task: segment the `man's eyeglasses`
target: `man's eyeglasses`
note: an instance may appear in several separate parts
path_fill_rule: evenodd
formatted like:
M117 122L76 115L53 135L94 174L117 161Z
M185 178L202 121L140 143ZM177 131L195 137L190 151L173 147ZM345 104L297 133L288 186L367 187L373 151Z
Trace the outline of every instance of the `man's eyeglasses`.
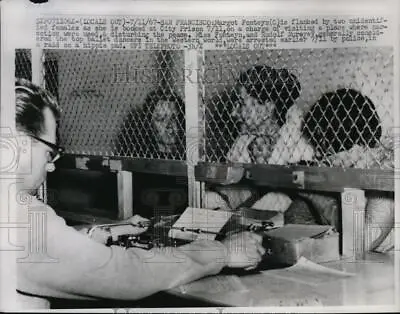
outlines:
M35 136L30 136L33 138L37 140L51 148L52 150L50 153L51 160L49 162L53 163L59 159L64 153L65 149L62 147L44 140L39 137Z

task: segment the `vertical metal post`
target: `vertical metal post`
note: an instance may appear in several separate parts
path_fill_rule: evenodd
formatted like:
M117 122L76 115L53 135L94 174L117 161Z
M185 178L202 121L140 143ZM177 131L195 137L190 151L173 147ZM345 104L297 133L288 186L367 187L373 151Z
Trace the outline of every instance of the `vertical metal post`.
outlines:
M204 101L205 97L205 83L203 79L205 78L205 55L204 50L200 50L198 56L198 64L199 68L198 73L200 74L198 78L199 93L198 97L199 101L198 119L199 141L198 145L199 149L199 161L205 162L206 160L206 109L206 105ZM205 182L198 182L199 190L199 207L203 207L205 203L204 199L205 197Z
M363 259L365 252L365 214L366 202L365 193L363 190L347 188L341 193L342 223L342 256L346 258Z
M44 62L43 50L39 48L33 48L31 49L31 53L32 61L31 59L32 71L32 83L33 83L42 87L45 88L44 74L44 70L43 66Z
M186 153L188 172L188 205L191 207L199 207L201 203L200 196L200 183L196 182L195 178L194 169L198 162L199 158L199 104L198 71L198 58L199 54L197 50L184 50L184 57L185 83L185 104L186 108L185 112L186 118Z
M133 215L133 200L132 191L133 193L132 186L132 173L127 171L117 171L118 201L118 219L123 220L128 218Z

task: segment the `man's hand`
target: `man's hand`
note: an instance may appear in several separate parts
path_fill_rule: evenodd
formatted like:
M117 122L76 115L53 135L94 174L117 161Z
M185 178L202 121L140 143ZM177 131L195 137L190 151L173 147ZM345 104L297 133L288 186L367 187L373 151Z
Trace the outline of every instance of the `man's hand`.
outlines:
M91 238L96 241L103 244L107 243L107 240L110 236L115 242L118 238L118 236L130 234L128 235L138 235L147 231L149 226L150 220L140 216L141 215L135 215L127 219L113 224L109 226L105 225L104 227L99 227L94 229L91 233Z
M265 250L262 245L262 236L249 232L242 232L229 235L221 242L228 250L228 262L227 266L234 268L244 268L248 270L256 268L265 253Z
M140 234L146 231L147 231L148 228L150 224L150 220L139 215L135 215L133 216L120 222L121 223L128 223L132 224L131 228L132 234Z
M125 220L121 221L120 220L120 225L114 226L110 228L110 232L113 240L116 241L120 235L138 235L143 233L148 230L149 224L150 224L150 220L143 217L139 215L135 215Z

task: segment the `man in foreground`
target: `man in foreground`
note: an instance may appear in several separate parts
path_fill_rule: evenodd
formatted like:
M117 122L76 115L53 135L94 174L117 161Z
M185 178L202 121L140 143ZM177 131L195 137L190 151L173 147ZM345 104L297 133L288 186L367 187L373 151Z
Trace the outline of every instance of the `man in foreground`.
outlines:
M17 173L21 179L17 185L17 200L26 200L16 204L21 221L27 221L29 213L40 211L45 214L44 235L40 239L40 230L29 235L27 228L21 228L18 235L19 244L25 247L25 253L17 261L18 280L17 287L20 294L47 297L70 298L78 299L101 298L128 300L136 300L167 289L210 275L217 274L225 267L255 268L264 253L261 236L247 232L234 234L221 241L196 241L180 247L156 248L147 251L137 248L124 249L117 246L108 247L92 239L85 234L67 226L63 218L59 217L52 208L38 200L35 195L41 184L45 181L47 172L55 169L54 163L60 156L63 149L56 144L57 123L60 113L56 100L46 91L26 80L17 80L15 88L16 96L16 127L19 134L31 138L31 154L22 154L19 161ZM43 246L40 258L35 260L35 252L26 250L35 246Z

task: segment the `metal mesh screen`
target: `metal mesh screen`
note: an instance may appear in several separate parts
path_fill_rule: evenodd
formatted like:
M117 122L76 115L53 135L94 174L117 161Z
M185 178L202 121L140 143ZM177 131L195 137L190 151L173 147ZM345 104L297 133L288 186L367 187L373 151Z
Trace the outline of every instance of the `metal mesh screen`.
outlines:
M389 48L332 48L324 49L269 50L259 51L205 51L201 68L202 78L200 87L205 104L205 151L201 150L201 159L210 162L231 162L284 164L304 162L311 165L368 168L385 168L393 166L393 113L393 50ZM185 105L183 99L185 79L183 51L146 51L46 50L44 54L45 86L58 97L63 113L60 129L61 141L68 153L90 155L159 159L185 160Z
M31 50L29 49L16 49L15 52L15 77L17 78L21 78L26 79L30 81L32 80L32 75L31 54Z
M79 50L44 50L44 66L46 85L57 96L63 112L60 124L60 143L66 147L66 153L76 154L141 158L185 160L184 135L185 126L184 117L183 87L184 81L180 78L184 64L183 51L151 51Z
M278 164L305 163L309 165L350 167L363 168L383 168L392 167L394 160L392 138L393 122L393 49L383 48L346 48L246 51L206 51L204 58L203 96L205 100L206 151L203 160L210 162L231 162Z

